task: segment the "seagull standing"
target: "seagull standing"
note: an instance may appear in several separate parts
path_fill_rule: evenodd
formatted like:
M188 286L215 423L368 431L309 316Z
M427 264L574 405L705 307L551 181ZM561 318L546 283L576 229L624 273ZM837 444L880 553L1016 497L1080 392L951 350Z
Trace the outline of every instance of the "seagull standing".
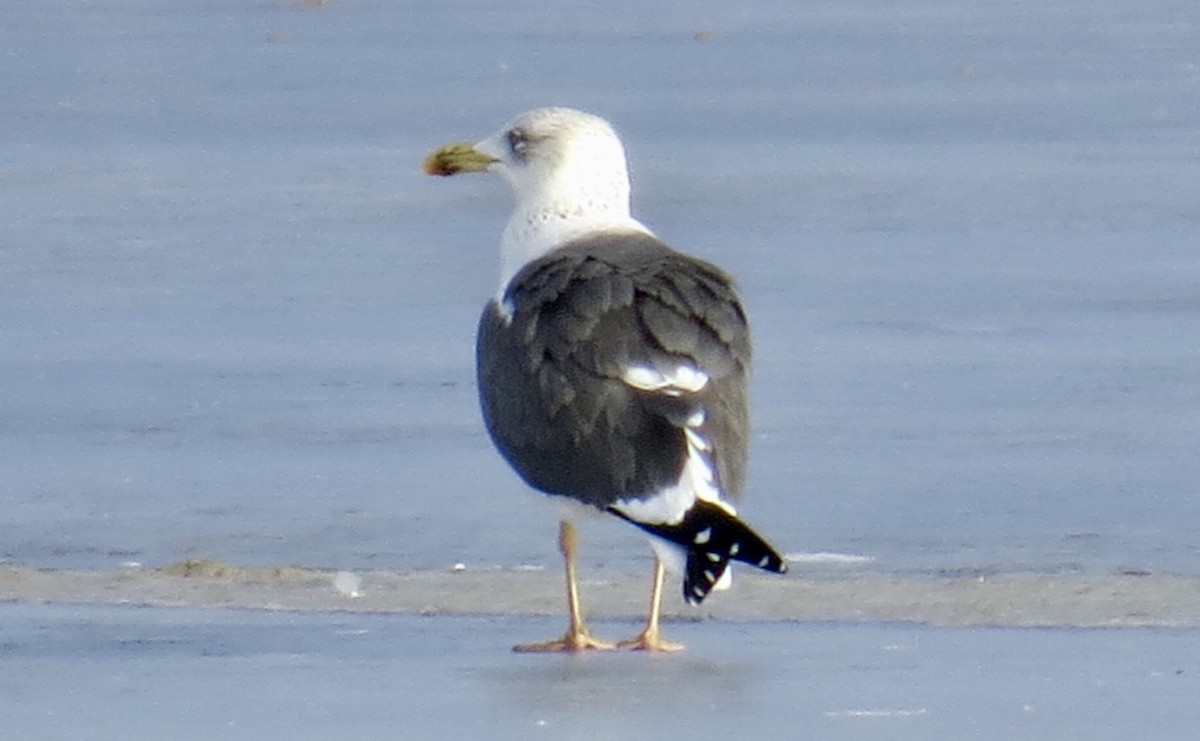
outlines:
M477 377L483 417L495 446L529 485L553 497L621 518L648 533L656 556L650 606L644 631L616 647L663 651L683 648L661 636L659 618L665 570L683 574L683 599L697 605L713 590L728 587L733 559L778 574L787 570L780 553L738 518L733 503L744 486L748 439L747 382L752 354L747 319L731 278L717 266L674 250L631 216L629 180L624 149L612 127L601 118L569 108L541 108L522 114L481 143L445 145L427 157L424 170L433 176L485 171L498 174L512 187L517 204L501 238L499 288L482 312L477 341ZM575 571L577 533L569 514L560 521L558 544L566 570L569 626L563 638L514 647L519 651L576 651L614 647L592 637L581 615Z

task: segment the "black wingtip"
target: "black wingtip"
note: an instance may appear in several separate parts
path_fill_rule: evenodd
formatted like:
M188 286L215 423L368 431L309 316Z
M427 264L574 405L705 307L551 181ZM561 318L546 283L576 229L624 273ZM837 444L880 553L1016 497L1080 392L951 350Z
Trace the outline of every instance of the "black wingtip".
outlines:
M719 582L732 561L740 561L760 569L781 574L787 572L787 564L779 552L747 525L723 508L710 502L697 501L676 525L657 525L638 522L614 510L613 512L650 533L679 545L688 553L682 589L684 600L693 605L699 605Z

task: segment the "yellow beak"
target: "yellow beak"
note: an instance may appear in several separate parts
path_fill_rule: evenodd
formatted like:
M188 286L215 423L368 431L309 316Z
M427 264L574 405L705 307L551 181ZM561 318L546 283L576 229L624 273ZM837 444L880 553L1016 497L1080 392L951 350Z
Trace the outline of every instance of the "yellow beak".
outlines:
M498 160L475 149L473 143L454 143L440 147L428 156L424 162L424 170L426 174L437 176L449 176L465 172L485 172L490 165Z

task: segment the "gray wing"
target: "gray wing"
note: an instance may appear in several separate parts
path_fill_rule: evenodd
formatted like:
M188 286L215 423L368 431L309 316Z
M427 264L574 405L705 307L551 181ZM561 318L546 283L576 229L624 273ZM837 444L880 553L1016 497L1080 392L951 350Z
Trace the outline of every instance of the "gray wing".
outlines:
M650 494L678 480L687 451L684 425L699 409L704 411L703 435L711 443L720 485L728 496L737 497L745 475L747 427L746 380L752 355L746 316L729 277L717 267L674 251L650 235L624 234L578 240L526 266L510 283L503 309L493 301L482 315L477 347L478 383L485 422L496 446L529 484L547 493L570 496L601 508L630 495ZM621 379L631 366L670 367L684 361L708 375L709 383L698 393L666 393L636 389Z

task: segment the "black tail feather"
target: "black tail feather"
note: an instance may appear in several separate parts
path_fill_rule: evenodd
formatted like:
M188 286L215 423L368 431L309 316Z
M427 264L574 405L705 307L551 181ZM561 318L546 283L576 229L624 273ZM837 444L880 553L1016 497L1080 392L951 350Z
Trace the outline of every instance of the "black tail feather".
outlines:
M785 573L788 567L781 555L768 543L747 525L720 506L698 499L678 524L668 525L638 522L612 509L610 511L654 535L676 544L686 550L687 558L683 586L683 597L689 604L698 605L705 599L723 575L731 560L740 561L761 569L777 573Z

